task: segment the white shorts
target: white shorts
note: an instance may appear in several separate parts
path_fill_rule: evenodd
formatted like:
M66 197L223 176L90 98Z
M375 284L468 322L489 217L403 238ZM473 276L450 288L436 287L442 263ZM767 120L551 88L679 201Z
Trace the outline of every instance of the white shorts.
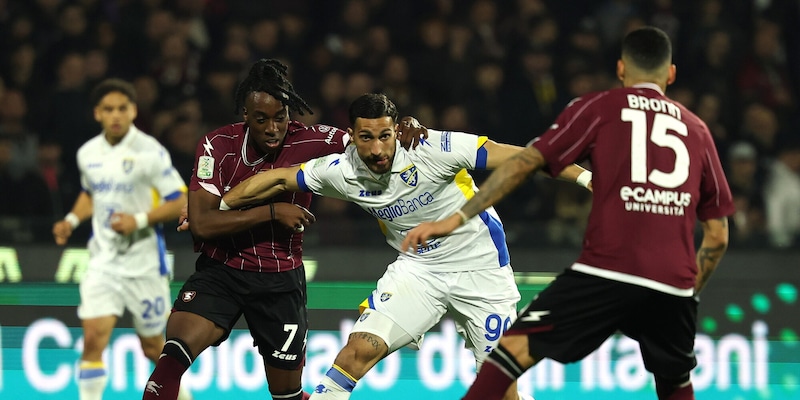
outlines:
M121 318L126 308L130 311L137 334L143 337L150 337L162 334L165 329L171 305L170 301L171 297L168 277L159 275L140 277L122 277L104 272L89 269L80 284L80 293L81 303L78 307L78 317L82 320L114 315Z
M479 364L497 344L502 333L511 325L517 314L516 306L520 296L510 266L485 270L461 272L431 272L428 268L406 260L398 260L388 266L387 270L377 283L377 287L367 300L368 306L386 316L412 337L412 344L418 347L424 334L442 319L446 314L454 320L459 334L465 339L466 347L472 351ZM360 331L358 320L353 328L354 332ZM364 329L373 333L371 329Z

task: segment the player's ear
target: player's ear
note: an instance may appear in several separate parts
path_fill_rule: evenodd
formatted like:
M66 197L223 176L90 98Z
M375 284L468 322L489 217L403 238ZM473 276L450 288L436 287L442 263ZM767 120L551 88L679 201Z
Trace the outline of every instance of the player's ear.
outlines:
M93 110L94 119L98 122L102 122L101 121L100 109L99 106L95 106Z
M625 65L622 59L617 60L616 72L617 76L620 81L624 81L625 69Z
M671 64L669 68L668 74L667 85L669 85L675 82L676 78L676 68L677 68L675 64Z

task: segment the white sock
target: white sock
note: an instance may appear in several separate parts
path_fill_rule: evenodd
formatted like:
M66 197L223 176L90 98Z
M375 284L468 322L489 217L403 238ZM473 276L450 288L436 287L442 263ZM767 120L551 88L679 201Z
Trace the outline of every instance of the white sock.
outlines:
M321 381L315 388L311 395L310 400L349 400L351 393L357 382L354 378L338 366L334 365L326 374Z
M193 400L193 394L185 387L187 386L182 384L179 388L178 397L177 395L177 400Z
M520 392L517 392L520 400L535 400L533 396L531 395Z
M94 362L81 360L79 367L78 379L79 397L80 400L102 400L102 395L107 384L108 378L103 361Z

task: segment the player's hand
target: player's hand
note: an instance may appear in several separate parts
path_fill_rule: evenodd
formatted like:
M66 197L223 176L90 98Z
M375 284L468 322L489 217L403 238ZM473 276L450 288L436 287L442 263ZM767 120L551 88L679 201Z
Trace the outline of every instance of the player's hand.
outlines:
M273 204L275 220L294 232L299 233L304 231L305 227L309 226L315 222L316 220L315 216L307 209L299 205L291 203L279 202Z
M71 235L73 230L71 224L65 220L60 220L53 225L52 233L53 233L55 241L57 245L65 245L68 239Z
M179 232L188 231L189 229L188 208L188 204L185 204L182 209L180 216L178 220L179 223L176 230Z
M403 148L408 149L415 149L423 139L428 139L428 132L426 127L420 124L416 118L409 116L405 116L399 121L397 136Z
M427 246L428 240L448 235L461 225L461 217L456 214L446 219L434 222L424 222L406 233L406 235L400 246L400 251L405 252L411 249L414 253L419 246Z
M127 236L137 230L136 221L133 215L125 213L115 213L111 215L109 222L111 229L121 235Z

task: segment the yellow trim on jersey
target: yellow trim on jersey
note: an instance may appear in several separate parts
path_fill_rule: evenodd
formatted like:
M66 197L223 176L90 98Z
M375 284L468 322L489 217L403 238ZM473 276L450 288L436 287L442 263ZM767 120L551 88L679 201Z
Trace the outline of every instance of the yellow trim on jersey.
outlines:
M353 376L337 365L333 363L332 367L354 382L358 382L358 379L354 378Z
M477 142L477 148L481 148L488 140L488 137L486 136L479 136Z
M457 186L468 200L472 198L475 194L473 187L474 183L473 179L468 173L467 169L462 169L455 175L454 181Z
M388 233L388 229L383 221L378 219L377 221L379 225L379 227L383 235L386 237Z
M158 192L155 188L150 188L151 193L152 203L152 208L156 208L157 206L161 204L161 198Z
M363 313L366 309L369 309L369 303L368 298L365 298L359 305L359 314Z

